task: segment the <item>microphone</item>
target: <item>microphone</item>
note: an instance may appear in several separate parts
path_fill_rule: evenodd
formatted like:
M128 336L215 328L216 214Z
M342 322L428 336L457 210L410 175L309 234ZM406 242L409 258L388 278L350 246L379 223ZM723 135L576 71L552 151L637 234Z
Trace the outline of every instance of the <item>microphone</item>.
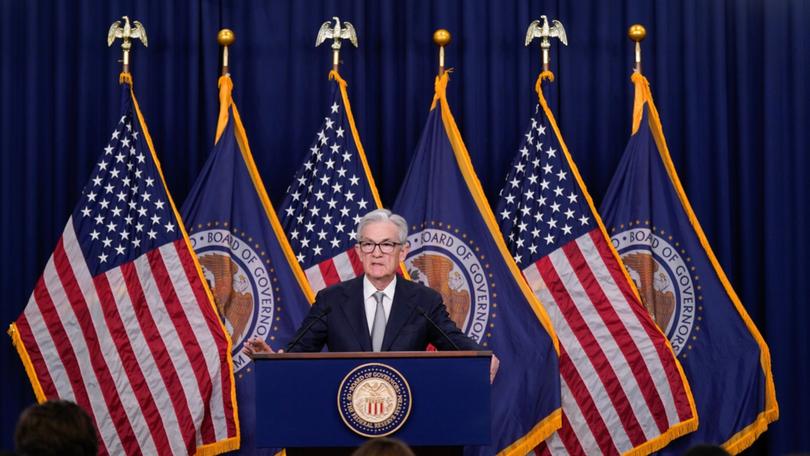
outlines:
M411 307L418 311L420 315L421 315L436 329L437 329L444 338L449 341L456 351L462 351L457 345L442 328L435 323L427 314L421 307L415 304L409 303Z
M310 330L315 322L319 321L319 320L325 324L327 324L324 317L330 313L332 309L331 307L327 307L314 317L305 327L300 330L297 336L287 347L287 352L290 352Z

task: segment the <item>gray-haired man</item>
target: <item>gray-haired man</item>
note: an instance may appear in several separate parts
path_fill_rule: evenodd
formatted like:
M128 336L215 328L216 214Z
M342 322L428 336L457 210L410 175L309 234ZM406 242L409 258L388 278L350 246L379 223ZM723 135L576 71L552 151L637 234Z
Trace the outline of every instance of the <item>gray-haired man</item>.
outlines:
M296 343L287 347L288 351L319 352L326 345L331 352L352 351L420 351L430 343L441 350L484 350L481 346L464 334L450 318L439 293L418 283L396 276L398 265L405 260L408 251L407 236L407 221L386 209L377 209L366 214L358 224L356 249L363 265L364 275L319 291L313 306L294 339ZM270 348L262 339L251 339L245 343L244 350L248 353L269 352ZM492 381L499 366L498 358L493 355L490 372Z

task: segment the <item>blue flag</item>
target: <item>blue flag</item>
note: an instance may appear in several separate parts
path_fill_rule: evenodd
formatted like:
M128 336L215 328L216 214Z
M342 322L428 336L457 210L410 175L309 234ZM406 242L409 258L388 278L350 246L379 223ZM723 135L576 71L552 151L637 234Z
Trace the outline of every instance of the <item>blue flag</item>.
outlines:
M416 152L393 209L408 220L411 230L409 240L411 247L406 263L410 276L441 293L449 314L461 330L499 357L501 365L492 387L491 446L467 448L467 454L525 454L559 428L561 422L558 344L548 316L523 279L502 238L497 223L484 194L446 100L447 72L437 78L434 102Z
M232 339L234 368L242 438L242 453L253 454L256 413L254 397L256 388L251 359L240 351L244 341L254 337L263 338L275 351L287 344L310 308L312 293L288 243L267 194L252 157L244 128L231 95L232 81L227 75L220 78L220 108L215 145L182 209L183 218L189 228L189 236L213 295L219 313Z
M686 373L698 409L699 429L677 440L661 451L666 454L681 454L694 444L707 443L722 445L734 455L746 448L779 417L767 346L736 295L712 251L681 185L668 151L661 124L646 78L634 73L635 95L633 133L604 199L601 214L627 270L636 283L645 306L668 338Z

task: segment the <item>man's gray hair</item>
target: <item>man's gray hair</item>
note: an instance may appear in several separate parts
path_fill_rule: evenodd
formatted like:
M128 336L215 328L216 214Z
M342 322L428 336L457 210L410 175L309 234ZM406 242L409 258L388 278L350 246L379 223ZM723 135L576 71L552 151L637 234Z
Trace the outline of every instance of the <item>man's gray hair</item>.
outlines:
M400 215L394 214L388 209L376 209L364 215L360 220L357 226L356 239L359 243L361 239L361 234L365 226L371 223L384 222L391 222L398 228L399 234L399 242L406 243L408 235L408 226L406 220L402 217Z

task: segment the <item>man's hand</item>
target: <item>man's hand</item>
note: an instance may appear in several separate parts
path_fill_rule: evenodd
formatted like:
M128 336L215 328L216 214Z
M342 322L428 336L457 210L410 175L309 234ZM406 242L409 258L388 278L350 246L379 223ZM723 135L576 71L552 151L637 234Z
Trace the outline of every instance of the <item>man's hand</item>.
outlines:
M259 338L252 338L244 342L242 351L246 354L250 356L257 354L275 353L269 345L263 339ZM283 349L279 349L278 353L284 353Z
M499 360L495 354L493 353L492 358L491 356L490 375L490 383L492 384L499 368L500 361Z

